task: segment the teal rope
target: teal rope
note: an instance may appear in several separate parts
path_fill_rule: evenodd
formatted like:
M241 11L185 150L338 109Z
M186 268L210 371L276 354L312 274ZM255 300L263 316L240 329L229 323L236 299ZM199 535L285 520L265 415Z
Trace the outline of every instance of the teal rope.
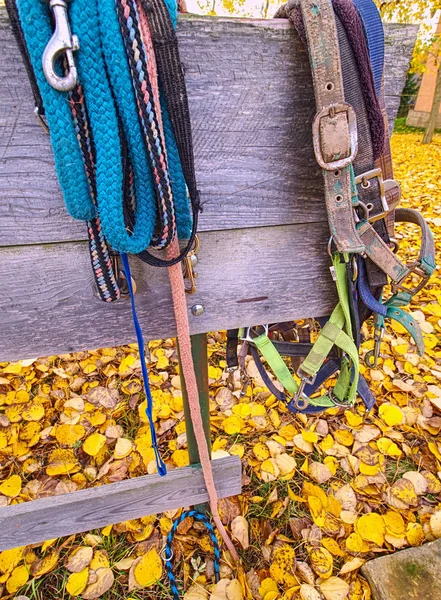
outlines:
M97 185L97 205L104 235L113 248L121 252L140 253L151 244L157 218L155 187L146 151L146 143L141 127L129 68L113 0L76 0L68 5L72 29L79 37L80 49L75 55L81 83L84 87L91 132L97 149L96 173ZM41 64L41 56L52 34L52 27L46 2L31 0L17 0L21 23L46 110L59 180L68 211L75 218L88 221L97 214L92 201L79 146L65 94L53 90L46 81ZM163 123L168 155L169 176L173 197L177 229L182 239L189 236L192 221L187 190L169 116L162 98ZM133 169L136 198L133 231L128 232L124 221L122 160L118 126L118 117L121 122L124 136L127 142L129 159ZM176 22L176 6L174 2L170 17ZM117 116L113 93L118 107Z
M73 218L83 220L91 220L96 214L90 193L79 145L77 140L67 95L55 90L48 84L42 69L42 56L45 48L52 35L52 27L48 10L47 3L40 0L17 0L17 7L21 24L35 76L43 99L55 160L55 164L58 177L67 209Z

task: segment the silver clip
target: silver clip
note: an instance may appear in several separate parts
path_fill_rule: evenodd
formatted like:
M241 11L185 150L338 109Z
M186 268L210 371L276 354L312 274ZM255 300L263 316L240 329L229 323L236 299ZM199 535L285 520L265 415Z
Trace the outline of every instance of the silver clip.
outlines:
M73 51L79 50L79 42L77 36L72 34L69 21L67 6L66 0L49 0L49 7L53 12L55 23L55 30L44 51L42 61L43 71L48 82L54 89L64 92L70 91L76 86L78 79L78 75L73 55ZM56 63L65 53L67 64L67 73L62 78L56 71Z
M365 363L367 367L372 368L377 368L379 356L380 358L381 343L384 336L384 327L376 327L374 334L374 349L367 352L365 356Z
M306 386L314 384L316 379L316 375L310 376L304 372L301 367L296 371L300 379L300 383L297 391L293 397L293 402L296 409L300 411L304 410L308 407L309 403L309 398L304 392Z

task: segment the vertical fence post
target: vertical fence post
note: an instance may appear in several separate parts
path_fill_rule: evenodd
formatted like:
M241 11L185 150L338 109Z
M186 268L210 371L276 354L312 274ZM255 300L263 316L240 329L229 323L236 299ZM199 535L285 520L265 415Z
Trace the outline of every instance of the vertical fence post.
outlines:
M208 370L207 338L205 333L191 336L192 354L194 363L199 395L199 400L206 438L210 452L211 449L209 397ZM199 456L193 428L191 420L186 387L182 372L182 368L180 364L180 374L183 398L189 458L191 464L199 463Z

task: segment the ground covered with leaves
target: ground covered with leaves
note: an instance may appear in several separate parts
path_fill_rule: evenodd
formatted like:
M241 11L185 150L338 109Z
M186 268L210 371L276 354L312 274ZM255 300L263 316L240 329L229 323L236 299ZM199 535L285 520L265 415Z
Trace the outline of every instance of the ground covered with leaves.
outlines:
M220 501L221 515L241 552L241 565L234 566L227 553L223 554L220 583L214 585L212 550L203 526L187 518L179 527L175 545L175 572L188 600L346 600L369 600L371 591L358 571L366 560L441 537L441 278L439 268L427 288L416 297L412 310L424 333L427 351L421 359L403 329L389 324L377 369L361 368L377 397L377 406L367 415L359 402L353 410L334 409L315 417L294 416L266 390L251 359L247 366L250 382L242 398L239 378L229 382L225 367L224 333L209 335L210 404L214 455L237 454L243 459L243 495ZM146 416L137 346L119 347L0 365L0 507L109 483L156 471ZM95 531L0 553L0 598L39 599L80 597L85 600L169 598L169 588L159 554L178 510L111 526ZM182 395L175 342L170 340L149 343L155 420L163 456L170 468L188 465ZM429 146L420 146L420 134L399 133L393 139L396 175L403 187L403 204L421 209L430 223L441 252L440 136ZM410 256L417 254L416 229L411 225L398 229L401 251ZM362 354L372 348L370 324L366 325Z

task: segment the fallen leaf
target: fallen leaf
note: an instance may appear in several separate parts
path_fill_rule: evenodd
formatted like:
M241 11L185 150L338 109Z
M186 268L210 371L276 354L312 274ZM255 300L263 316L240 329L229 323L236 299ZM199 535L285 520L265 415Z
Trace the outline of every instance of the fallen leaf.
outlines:
M88 584L84 590L81 594L82 600L94 600L100 597L106 593L112 586L114 582L114 576L112 570L106 567L98 569L95 573L97 579L92 583Z
M65 565L68 571L72 573L77 573L83 571L90 563L92 559L93 555L93 548L89 546L80 546L73 551L70 555Z
M69 577L66 584L66 590L70 595L75 596L80 596L86 587L88 581L89 575L89 569L85 567L82 571L78 572L73 572Z
M158 552L154 549L152 549L142 556L140 561L134 569L134 576L138 584L142 587L150 587L162 578L162 562Z
M243 516L239 515L230 523L231 531L233 538L237 540L240 544L245 551L249 546L249 528L247 520Z
M326 600L344 600L348 597L349 591L349 584L345 581L338 577L330 577L329 579L321 583L320 584L320 589Z

